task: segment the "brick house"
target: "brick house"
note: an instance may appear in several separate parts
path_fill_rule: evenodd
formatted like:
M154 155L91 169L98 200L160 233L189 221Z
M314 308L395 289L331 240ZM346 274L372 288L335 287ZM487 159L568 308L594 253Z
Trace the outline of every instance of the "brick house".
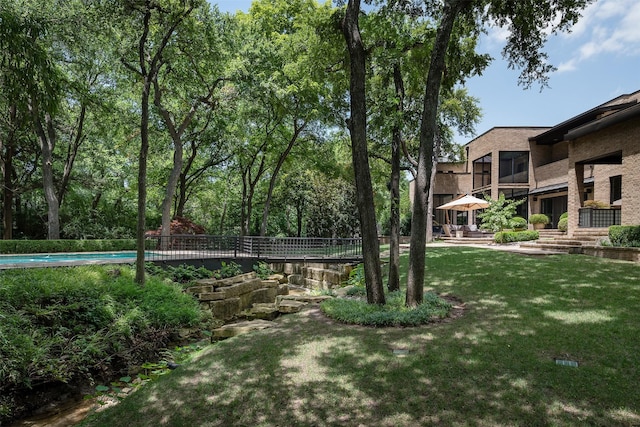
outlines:
M462 194L471 194L481 198L486 195L496 199L502 192L507 199L525 199L517 214L525 218L534 213L545 213L552 219L548 227L556 228L560 215L569 212L568 236L572 235L579 228L604 228L613 224L640 225L640 90L631 94L623 95L551 127L495 127L465 144L466 161L459 163L438 163L434 188L434 207L439 206ZM479 222L475 213L434 210L434 218L443 224L447 215L457 224L473 224ZM604 208L584 207L586 200L599 201Z

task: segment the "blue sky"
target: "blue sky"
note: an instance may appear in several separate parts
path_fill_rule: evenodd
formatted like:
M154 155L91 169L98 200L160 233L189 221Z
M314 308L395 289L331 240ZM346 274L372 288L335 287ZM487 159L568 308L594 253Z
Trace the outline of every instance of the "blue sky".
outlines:
M504 45L505 31L499 28L490 28L488 34L482 37L479 52L491 54L495 59L482 75L471 79L465 84L470 94L478 99L484 115L476 129L476 135L481 134L495 126L553 126L619 95L640 90L640 0L598 0L583 11L581 20L573 27L572 32L551 36L545 50L549 56L549 62L559 69L550 76L549 86L541 90L538 85L526 90L517 85L518 71L508 69L506 62L501 59L501 51ZM251 0L209 0L213 4L217 4L220 10L232 12L239 10L248 11ZM464 144L470 139L458 135L456 142Z

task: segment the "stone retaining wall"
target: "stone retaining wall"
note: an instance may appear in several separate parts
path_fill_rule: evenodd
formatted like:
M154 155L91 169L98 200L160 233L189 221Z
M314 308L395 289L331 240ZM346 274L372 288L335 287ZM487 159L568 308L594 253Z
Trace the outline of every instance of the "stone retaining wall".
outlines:
M325 290L335 288L348 279L350 273L356 266L347 264L305 263L283 263L270 265L271 269L279 274L274 275L270 280L263 280L257 277L255 272L243 274L225 279L203 279L196 281L196 285L186 289L187 293L194 295L204 309L211 311L213 317L225 321L236 318L242 313L261 304L274 304L279 296L289 294L288 284L310 289Z
M587 246L583 245L581 249L580 253L587 255L605 258L636 262L640 262L640 248L615 247L603 246Z
M197 281L195 286L187 288L186 292L195 296L204 308L210 310L214 318L224 320L229 320L244 310L251 308L253 304L266 303L273 303L278 295L288 295L288 286L277 280L263 280L257 277L256 273L252 272L225 279L202 279Z
M355 264L335 264L306 262L304 263L287 263L271 264L270 267L273 271L286 275L289 284L310 289L323 290L332 289L339 286L348 279L351 271L355 268Z

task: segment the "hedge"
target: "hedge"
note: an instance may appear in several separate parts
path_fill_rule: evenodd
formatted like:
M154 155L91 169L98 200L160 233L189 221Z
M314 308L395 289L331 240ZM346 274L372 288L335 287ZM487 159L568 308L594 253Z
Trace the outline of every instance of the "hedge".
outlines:
M539 237L539 231L534 231L527 230L523 231L507 231L499 232L494 235L494 241L497 243L507 243L523 241L537 240Z
M103 240L0 240L0 253L5 254L49 253L64 252L90 252L111 251L136 250L136 239L105 239ZM155 244L155 242L150 243Z
M625 226L615 225L609 227L609 239L611 243L614 247L640 247L640 226Z

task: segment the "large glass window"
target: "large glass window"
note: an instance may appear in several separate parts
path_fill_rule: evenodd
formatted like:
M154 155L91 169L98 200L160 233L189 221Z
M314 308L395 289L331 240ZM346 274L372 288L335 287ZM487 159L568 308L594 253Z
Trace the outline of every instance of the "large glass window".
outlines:
M504 194L506 200L511 200L515 199L518 200L525 199L525 202L516 207L516 216L520 216L527 219L528 205L528 190L524 189L499 189L499 192Z
M616 201L622 199L622 175L610 177L610 204L612 204Z
M473 162L473 188L479 188L491 185L491 168L492 158L491 153L483 157L478 159Z
M499 169L499 183L528 183L529 179L528 177L529 161L529 152L525 151L512 151L507 152L500 152Z

